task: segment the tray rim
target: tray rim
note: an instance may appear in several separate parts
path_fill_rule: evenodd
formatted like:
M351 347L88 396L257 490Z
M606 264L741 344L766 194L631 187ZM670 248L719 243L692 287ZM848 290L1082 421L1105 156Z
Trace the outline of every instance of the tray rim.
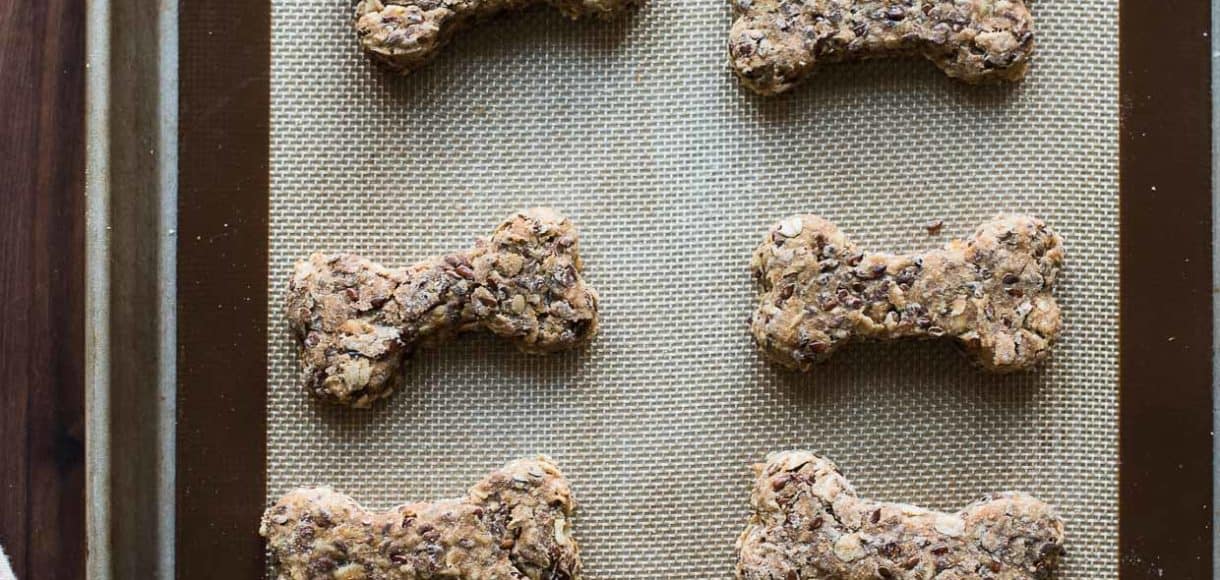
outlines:
M90 0L86 5L85 220L86 227L85 364L86 481L85 486L86 574L87 578L174 577L175 510L176 352L175 334L177 289L175 274L178 170L178 0Z

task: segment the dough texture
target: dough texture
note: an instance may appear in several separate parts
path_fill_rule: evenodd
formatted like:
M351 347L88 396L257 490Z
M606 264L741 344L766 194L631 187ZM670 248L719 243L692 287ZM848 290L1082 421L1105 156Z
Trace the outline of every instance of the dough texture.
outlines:
M969 239L950 241L944 248L913 256L863 252L832 223L815 215L792 216L771 227L750 263L763 291L751 320L751 331L766 356L792 369L808 370L851 342L920 338L953 338L973 361L992 372L1027 370L1046 358L1062 327L1061 312L1052 292L1065 258L1062 239L1039 219L1021 215L1001 215L980 226Z
M833 462L806 451L790 451L771 454L763 465L756 466L757 481L750 500L754 512L738 542L738 580L815 580L935 579L940 580L990 579L1041 579L1049 577L1063 555L1064 526L1049 506L1025 493L1003 493L989 495L955 513L942 513L904 504L879 502L860 498Z
M405 74L426 64L461 31L476 22L490 18L502 12L521 10L537 4L549 4L571 19L594 17L607 20L619 16L634 4L634 0L510 0L361 0L356 7L355 29L363 50L388 68Z
M349 497L326 488L304 488L290 492L264 513L259 532L266 539L279 580L333 579L338 580L574 580L580 577L579 549L572 535L571 518L575 503L568 483L553 461L541 456L513 461L472 487L465 498L404 504L383 513L368 512Z
M514 214L470 250L424 260L407 268L391 269L352 254L315 254L297 264L287 292L287 319L300 347L301 379L306 389L324 400L362 408L389 394L400 379L403 360L418 345L437 344L460 332L482 329L514 341L523 352L541 354L574 348L588 342L597 330L597 293L582 280L577 231L571 221L548 209L537 208Z
M923 55L951 77L970 83L1019 80L1024 77L1034 48L1033 18L1023 0L731 0L734 16L729 39L730 66L745 85L765 96L787 91L811 74L818 64L907 55Z

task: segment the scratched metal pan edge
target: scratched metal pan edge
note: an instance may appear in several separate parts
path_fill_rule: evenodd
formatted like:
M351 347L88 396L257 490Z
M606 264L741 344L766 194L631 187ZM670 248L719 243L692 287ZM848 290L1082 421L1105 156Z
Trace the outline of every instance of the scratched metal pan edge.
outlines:
M261 545L249 527L251 509L261 508L265 450L254 449L229 459L208 456L208 437L229 442L264 428L262 370L242 381L254 395L231 402L235 408L178 408L179 401L216 385L219 361L253 357L249 368L265 366L263 319L266 251L266 148L257 141L266 138L266 103L217 104L218 86L254 78L253 94L266 93L268 3L211 0L180 6L172 0L146 6L136 0L109 0L88 3L87 257L88 577L121 578L152 573L159 577L237 577L263 570ZM1148 127L1190 130L1199 118L1213 119L1214 101L1196 97L1207 90L1205 73L1178 95L1154 90L1158 83L1174 82L1153 55L1155 37L1201 37L1198 18L1163 19L1135 0L1122 0L1123 99L1156 94L1158 111L1136 105L1124 117L1122 179L1123 402L1131 403L1133 386L1154 387L1130 357L1167 356L1190 364L1187 373L1173 377L1183 404L1122 414L1121 534L1123 578L1150 577L1158 568L1185 577L1211 577L1212 530L1183 537L1161 533L1135 535L1134 526L1198 526L1208 516L1197 513L1197 497L1212 497L1211 479L1201 483L1197 470L1158 472L1155 478L1141 468L1183 461L1212 469L1211 404L1213 314L1203 320L1126 318L1162 290L1137 281L1149 259L1131 255L1139 245L1155 245L1170 227L1204 251L1181 256L1192 264L1213 265L1211 131L1180 146L1154 133L1152 143L1127 130ZM197 252L181 259L183 237L214 234L219 221L253 224L229 249L238 257L223 264ZM254 305L220 321L251 324L253 336L217 345L221 333L208 331L209 308L242 309L246 296L225 291L240 282L254 283ZM208 26L187 24L185 15L200 23L251 21L233 28L223 40L255 47L254 56L226 66L200 66L222 59L228 49L207 38ZM197 124L178 128L180 109L193 121L218 123L217 118L199 119L200 106L232 107L229 122L253 122L253 130L225 135ZM1192 308L1213 312L1211 267L1183 269ZM1145 333L1207 340L1189 356L1135 343ZM183 487L190 483L256 490L209 515L202 510L218 497L206 489ZM1195 73L1208 67L1208 40L1180 46L1182 67ZM1175 208L1146 193L1152 182L1181 186L1184 204ZM218 274L217 283L206 290L179 291L184 268L193 275ZM196 360L181 352L209 348L224 351L202 356L200 367L182 368ZM1191 501L1157 503L1150 489L1178 494ZM205 527L178 528L189 519L190 524L218 523L226 532L209 538ZM240 153L209 161L220 143ZM194 467L231 466L229 473L202 473ZM1188 440L1173 439L1168 430L1184 424ZM178 443L186 436L189 458L179 455ZM198 434L179 433L182 417ZM250 276L232 272L237 264L250 266ZM1186 158L1177 164L1155 148ZM209 413L220 413L225 421L207 421ZM180 75L180 62L195 65ZM185 216L179 208L203 211Z
M178 22L176 1L102 0L87 2L86 153L86 492L87 578L173 577L174 538L176 309L177 115Z

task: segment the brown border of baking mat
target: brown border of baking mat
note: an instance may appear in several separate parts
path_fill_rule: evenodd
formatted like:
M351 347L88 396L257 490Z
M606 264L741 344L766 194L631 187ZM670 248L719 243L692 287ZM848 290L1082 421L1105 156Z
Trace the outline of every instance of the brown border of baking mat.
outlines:
M1210 1L1196 0L1167 3L1162 0L1121 0L1120 7L1120 472L1120 573L1123 578L1212 578L1213 419L1212 394L1212 250Z
M265 574L263 545L256 528L265 499L266 447L266 319L269 180L270 0L193 0L179 3L179 190L177 259L178 374L175 559L178 579L259 578Z
M1211 578L1212 405L1210 95L1210 6L1206 0L1176 2L1170 11L1159 0L1120 0L1121 133L1120 570L1123 578ZM269 123L269 0L201 0L180 4L180 145L178 279L177 569L179 578L260 577L264 570L264 550L254 528L264 503L266 456L266 316Z

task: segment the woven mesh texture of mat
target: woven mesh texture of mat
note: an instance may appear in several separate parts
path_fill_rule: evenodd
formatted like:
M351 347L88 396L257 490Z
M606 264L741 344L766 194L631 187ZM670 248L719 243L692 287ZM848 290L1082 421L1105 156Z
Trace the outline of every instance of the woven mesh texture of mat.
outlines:
M618 23L571 22L543 8L485 23L462 36L434 63L406 79L384 74L361 55L350 27L353 9L345 0L279 0L273 4L268 500L298 485L328 484L379 510L405 500L453 496L508 459L542 452L555 458L570 478L581 507L576 524L589 579L730 578L734 567L733 546L748 513L749 465L773 450L808 447L834 458L864 495L952 510L988 491L1023 489L1056 504L1067 523L1069 553L1063 578L1113 578L1117 569L1117 177L1118 101L1116 0L1043 1L1034 5L1040 46L1027 82L1007 87L965 87L918 59L827 66L805 86L778 98L757 98L738 85L725 65L729 7L716 1L658 0ZM853 346L807 375L782 371L761 359L746 330L756 291L748 272L748 258L768 225L792 213L814 212L832 219L867 249L920 252L965 234L1000 210L1029 212L1046 220L1065 237L1069 261L1057 294L1065 312L1066 331L1050 362L1034 373L994 377L975 370L946 343L920 342ZM411 359L404 389L369 411L315 404L296 384L296 354L283 318L283 294L294 261L314 251L354 251L393 266L466 246L518 208L549 204L576 220L588 279L601 293L602 333L585 351L532 358L489 336L470 335ZM943 234L930 236L922 224L943 219Z

